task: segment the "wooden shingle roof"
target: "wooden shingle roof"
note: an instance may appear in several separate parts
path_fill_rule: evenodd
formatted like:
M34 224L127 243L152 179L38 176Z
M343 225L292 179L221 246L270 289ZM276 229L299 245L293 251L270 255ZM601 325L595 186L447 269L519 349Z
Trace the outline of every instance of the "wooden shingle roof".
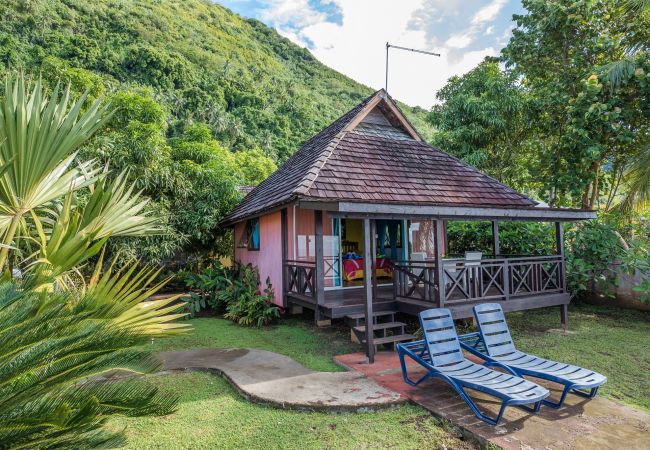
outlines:
M381 90L369 97L304 144L292 157L273 174L249 193L222 223L228 225L297 200L320 201L336 201L417 205L476 206L502 208L532 208L537 203L454 157L424 142L385 92Z

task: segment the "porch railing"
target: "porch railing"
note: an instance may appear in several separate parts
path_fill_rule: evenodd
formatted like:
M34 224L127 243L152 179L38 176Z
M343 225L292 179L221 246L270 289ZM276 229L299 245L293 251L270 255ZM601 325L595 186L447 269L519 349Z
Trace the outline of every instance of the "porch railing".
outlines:
M306 297L315 298L316 284L316 265L314 261L294 260L286 260L285 265L287 285L286 292L289 293L299 294Z
M442 296L444 303L452 303L482 300L505 300L520 296L559 292L564 292L564 267L562 255L484 259L480 261L470 262L460 259L444 259L441 273L442 283ZM395 298L403 298L437 302L439 289L435 279L436 265L434 261L395 261L393 279Z
M431 261L393 261L393 285L395 298L409 298L427 301L434 301L436 298L437 287L435 283L435 264Z

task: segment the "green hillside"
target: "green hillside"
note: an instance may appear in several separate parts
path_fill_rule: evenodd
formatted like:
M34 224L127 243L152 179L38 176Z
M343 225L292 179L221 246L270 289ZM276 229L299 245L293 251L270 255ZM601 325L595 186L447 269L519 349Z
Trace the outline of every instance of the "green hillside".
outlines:
M135 83L153 88L158 102L164 106L168 114L169 135L178 134L189 120L208 123L221 142L234 151L256 147L282 162L302 142L370 93L370 89L321 64L306 50L295 45L257 20L243 18L212 2L197 0L102 0L84 1L62 0L4 0L0 6L0 60L3 67L22 68L31 73L41 71L48 82L60 77L73 79L80 89L91 86L94 92L119 89L128 84ZM428 130L422 109L405 108L416 126L427 136ZM103 88L95 86L98 78Z
M103 97L117 109L109 124L82 150L81 159L96 159L110 167L112 175L127 169L131 184L151 200L150 212L167 219L168 231L165 235L140 239L112 239L108 246L124 257L144 258L149 261L168 261L180 252L190 258L229 252L232 247L229 235L216 226L239 199L238 185L259 183L306 140L371 93L370 89L319 63L308 51L297 46L257 20L247 20L208 0L5 0L0 3L0 72L22 70L29 76L41 76L45 84L52 87L58 82L70 83L73 96L89 90L91 99ZM422 109L403 108L425 137L431 132Z

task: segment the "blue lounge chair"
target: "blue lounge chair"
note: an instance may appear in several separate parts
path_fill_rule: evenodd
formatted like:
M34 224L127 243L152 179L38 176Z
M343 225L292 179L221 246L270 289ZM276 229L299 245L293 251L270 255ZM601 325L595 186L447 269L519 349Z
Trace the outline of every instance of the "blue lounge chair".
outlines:
M490 369L465 359L454 326L451 314L447 308L425 310L419 314L420 321L424 336L424 340L397 345L403 376L406 383L415 386L431 378L439 378L450 384L468 405L477 418L495 426L501 418L506 407L510 405L516 405L533 412L539 411L543 399L549 395L548 390L534 383L519 377ZM496 418L491 418L480 412L476 404L465 391L467 389L476 390L500 399L501 406ZM405 360L406 355L427 369L427 373L416 381L411 380L408 375Z
M495 303L476 305L473 309L479 329L479 333L471 333L460 337L462 347L470 352L486 361L485 366L490 367L499 367L514 375L521 376L530 376L562 384L564 388L559 401L555 402L544 400L542 404L556 409L561 407L568 393L572 392L584 397L593 398L596 394L599 387L607 381L606 377L596 372L576 366L545 359L519 351L515 347L508 328L501 306Z

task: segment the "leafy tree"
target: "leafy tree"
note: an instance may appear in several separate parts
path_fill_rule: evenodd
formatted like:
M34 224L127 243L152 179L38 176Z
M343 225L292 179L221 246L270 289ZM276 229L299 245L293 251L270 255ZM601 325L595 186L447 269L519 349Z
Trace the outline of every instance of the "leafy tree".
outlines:
M527 178L524 149L524 143L529 134L530 126L526 116L528 107L527 95L514 75L501 70L496 61L488 59L462 77L455 76L437 93L437 97L442 103L433 107L429 120L440 131L434 137L434 142L442 148L452 153L503 182L520 187L526 186Z
M257 185L265 179L275 171L277 167L274 161L259 150L253 149L246 151L235 153L235 162L242 174L242 179L245 184L250 185Z
M534 121L539 141L539 168L545 184L544 196L553 204L580 204L585 207L594 207L601 187L598 180L612 167L621 165L618 156L622 137L620 133L608 133L582 120L585 113L583 100L579 97L590 77L602 66L622 58L625 52L625 27L620 5L612 0L547 1L543 0L524 0L523 5L527 9L527 14L514 16L517 26L509 43L503 52L504 59L523 79L530 92L536 112ZM614 108L626 100L615 98L618 93L611 93L615 95L606 103ZM608 118L615 122L615 117L609 113Z

